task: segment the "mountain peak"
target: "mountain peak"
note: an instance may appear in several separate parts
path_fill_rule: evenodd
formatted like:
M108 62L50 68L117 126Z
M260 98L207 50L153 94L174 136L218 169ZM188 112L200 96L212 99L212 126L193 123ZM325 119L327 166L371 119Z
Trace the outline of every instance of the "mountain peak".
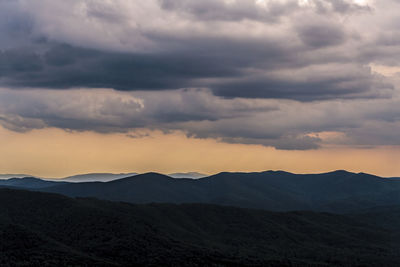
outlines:
M324 173L327 174L339 174L344 175L344 174L346 175L351 174L355 174L357 173L350 172L346 170L335 170L333 171Z
M161 179L166 180L166 179L171 180L175 179L166 175L155 172L149 172L147 173L139 174L111 181L108 183L118 183L128 181L132 181L143 180L141 181L148 180L152 180L157 179L157 180Z

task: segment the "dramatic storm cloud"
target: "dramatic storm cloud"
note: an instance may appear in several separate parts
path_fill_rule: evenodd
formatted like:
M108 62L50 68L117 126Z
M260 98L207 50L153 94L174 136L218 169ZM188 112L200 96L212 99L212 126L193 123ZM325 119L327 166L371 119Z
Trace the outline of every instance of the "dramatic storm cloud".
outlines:
M400 3L394 0L373 1L333 0L179 0L117 1L77 0L65 1L43 0L0 0L0 115L0 125L17 132L54 127L68 130L127 133L136 129L184 132L187 136L199 138L213 138L227 143L258 144L283 149L314 149L326 145L366 146L400 145L400 138L395 134L400 128L400 118L397 70L400 58L400 31L397 13Z

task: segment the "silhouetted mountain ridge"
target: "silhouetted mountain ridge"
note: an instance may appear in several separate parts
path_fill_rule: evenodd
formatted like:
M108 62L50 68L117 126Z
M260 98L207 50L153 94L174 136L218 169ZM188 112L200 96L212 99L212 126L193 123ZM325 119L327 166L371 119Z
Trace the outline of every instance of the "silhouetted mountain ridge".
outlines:
M255 173L231 173L225 172L199 179L175 179L168 176L156 173L147 173L103 183L95 182L91 183L57 184L37 189L42 191L58 193L74 197L94 197L102 199L135 203L150 203L154 202L167 203L203 203L224 205L280 211L301 210L308 210L342 212L348 212L377 206L394 205L400 205L400 181L382 178L372 175L361 173L353 173L345 171L337 171L319 174L296 174L280 171L268 171Z

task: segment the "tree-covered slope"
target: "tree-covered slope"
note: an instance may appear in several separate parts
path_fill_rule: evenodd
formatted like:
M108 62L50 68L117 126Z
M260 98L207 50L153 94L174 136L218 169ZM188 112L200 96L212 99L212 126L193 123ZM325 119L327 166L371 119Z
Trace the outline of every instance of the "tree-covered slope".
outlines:
M326 213L300 212L277 213L258 210L200 204L159 204L137 205L88 199L74 199L54 194L4 189L0 189L0 229L1 243L0 264L6 266L25 265L92 266L133 266L137 265L152 266L295 266L395 266L400 262L398 230L385 225L381 221L369 220L372 210L366 213L349 215L337 215ZM391 209L383 212L390 215Z

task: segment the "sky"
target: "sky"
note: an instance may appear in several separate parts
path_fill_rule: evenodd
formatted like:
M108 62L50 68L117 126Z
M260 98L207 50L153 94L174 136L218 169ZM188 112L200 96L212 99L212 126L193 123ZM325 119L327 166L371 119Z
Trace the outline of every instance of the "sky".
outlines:
M312 173L343 169L386 176L400 176L400 21L398 0L131 0L0 0L0 173L26 173L39 176L58 177L90 172L141 172L156 171L164 173L194 171L210 174L222 171L244 171L283 170L301 173Z

